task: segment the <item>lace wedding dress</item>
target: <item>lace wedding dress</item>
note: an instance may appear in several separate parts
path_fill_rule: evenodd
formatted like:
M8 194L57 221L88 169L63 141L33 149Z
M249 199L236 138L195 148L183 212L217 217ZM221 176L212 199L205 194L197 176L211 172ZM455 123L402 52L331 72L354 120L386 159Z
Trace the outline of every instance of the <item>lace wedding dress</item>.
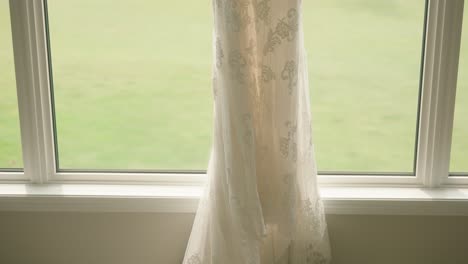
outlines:
M215 104L214 141L208 171L208 180L204 194L201 199L187 248L183 264L324 264L330 262L330 250L323 206L318 194L309 102L306 56L303 41L300 0L213 0L215 60L213 64L213 89Z

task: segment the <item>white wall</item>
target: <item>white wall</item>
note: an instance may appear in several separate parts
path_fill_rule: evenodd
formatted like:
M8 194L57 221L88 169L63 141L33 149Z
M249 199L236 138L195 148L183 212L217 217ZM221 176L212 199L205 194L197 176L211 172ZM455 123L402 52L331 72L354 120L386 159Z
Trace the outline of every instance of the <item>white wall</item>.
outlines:
M0 264L148 264L180 264L193 220L194 214L119 213L66 213L0 212ZM333 264L468 264L468 217L388 216L362 216L328 215L329 231L335 260Z

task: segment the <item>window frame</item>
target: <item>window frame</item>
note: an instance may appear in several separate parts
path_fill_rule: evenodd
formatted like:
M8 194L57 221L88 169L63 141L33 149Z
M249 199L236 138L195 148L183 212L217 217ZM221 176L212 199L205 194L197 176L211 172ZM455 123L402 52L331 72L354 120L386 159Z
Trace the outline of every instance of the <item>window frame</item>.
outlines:
M36 184L73 183L108 184L201 185L205 180L205 174L194 172L163 173L147 172L85 172L57 171L52 106L53 95L50 88L50 69L46 10L47 0L10 0L10 7L19 108L24 168L24 172L0 172L0 182L30 182ZM428 0L423 55L422 78L417 135L415 175L354 174L350 175L329 173L319 174L319 184L325 186L410 187L428 187L426 188L468 186L468 176L449 176L450 152L461 36L464 0Z
M450 153L452 142L452 135L457 84L459 58L460 52L464 4L464 0L440 0L436 1L431 0L426 43L426 57L424 79L424 85L422 113L424 126L420 126L420 135L424 133L424 141L419 144L421 148L421 160L418 173L423 176L423 186L431 188L464 186L468 186L468 177L462 176L454 177L450 176Z

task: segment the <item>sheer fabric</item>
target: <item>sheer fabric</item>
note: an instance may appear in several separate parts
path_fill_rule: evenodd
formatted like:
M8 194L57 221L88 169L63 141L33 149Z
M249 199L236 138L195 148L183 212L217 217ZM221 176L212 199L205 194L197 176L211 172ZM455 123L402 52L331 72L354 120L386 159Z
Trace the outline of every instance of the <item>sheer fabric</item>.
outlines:
M306 58L303 41L300 7L300 0L213 0L215 60L213 64L213 89L215 104L214 141L208 171L208 182L199 206L187 248L183 264L284 264L329 263L330 251L323 207L317 191L315 162L311 127Z

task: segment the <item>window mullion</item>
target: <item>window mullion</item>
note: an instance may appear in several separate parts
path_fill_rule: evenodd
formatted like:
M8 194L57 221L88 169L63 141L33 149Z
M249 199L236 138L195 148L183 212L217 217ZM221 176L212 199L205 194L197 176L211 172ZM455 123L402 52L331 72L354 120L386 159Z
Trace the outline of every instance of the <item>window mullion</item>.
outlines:
M10 9L12 24L13 44L14 52L20 122L24 167L25 176L35 183L44 183L54 170L53 161L53 149L50 125L51 120L50 103L50 96L48 88L48 78L47 61L45 39L44 14L42 1L36 0L10 0Z
M429 5L428 24L427 28L422 98L421 104L420 137L418 148L417 177L428 187L438 187L448 175L450 158L450 150L453 121L455 96L462 21L463 11L463 0L431 0Z

